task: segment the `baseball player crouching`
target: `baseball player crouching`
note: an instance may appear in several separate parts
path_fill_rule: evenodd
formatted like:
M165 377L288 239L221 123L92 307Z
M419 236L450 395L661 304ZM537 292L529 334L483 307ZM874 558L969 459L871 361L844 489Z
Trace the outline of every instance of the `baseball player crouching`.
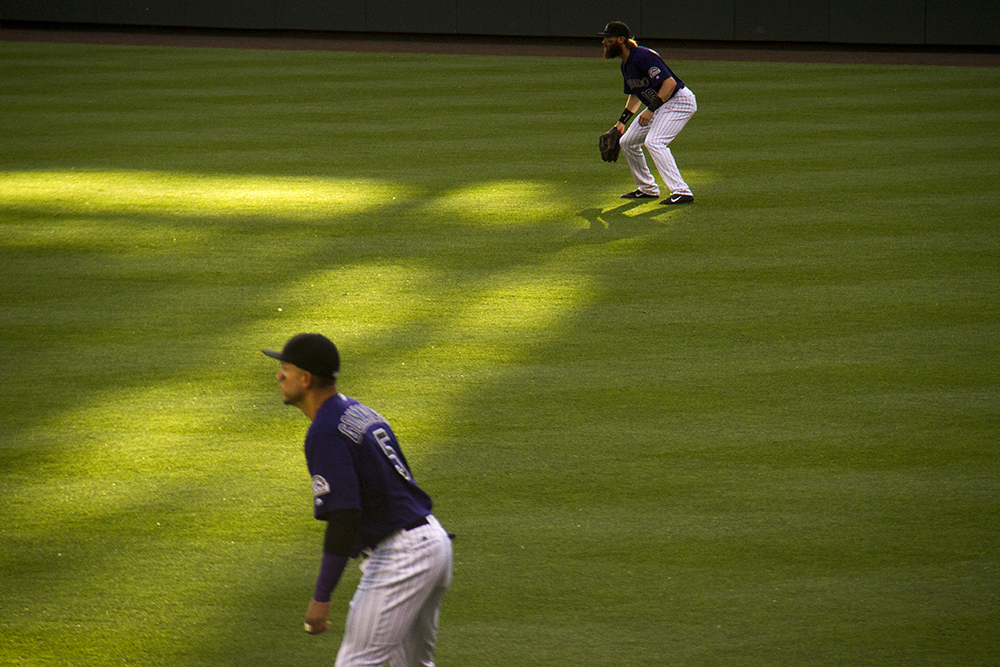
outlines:
M387 661L394 667L433 666L440 604L452 578L452 549L450 536L431 513L432 501L417 485L391 427L376 411L337 391L336 381L340 368L339 352L330 340L319 334L307 333L293 336L281 351L266 349L261 351L282 364L276 375L285 404L299 408L311 421L305 439L305 457L312 480L315 518L327 522L322 562L313 597L308 606L304 628L311 634L320 634L329 628L330 597L349 559L364 554L361 580L350 604L344 635L335 663L336 667L382 667Z
M695 96L681 79L672 72L655 51L638 45L632 38L628 26L620 22L610 22L598 35L603 37L604 58L609 59L620 58L624 84L624 93L629 96L622 116L609 133L620 136L620 152L624 154L637 187L634 191L621 195L625 199L657 199L660 194L659 188L647 165L643 149L647 149L661 177L670 190L670 195L660 203L667 205L689 204L694 202L693 194L679 172L676 162L668 146L681 130L697 109ZM608 156L606 133L601 140L602 157L607 161L616 161L617 151ZM646 107L626 130L626 124L642 105Z

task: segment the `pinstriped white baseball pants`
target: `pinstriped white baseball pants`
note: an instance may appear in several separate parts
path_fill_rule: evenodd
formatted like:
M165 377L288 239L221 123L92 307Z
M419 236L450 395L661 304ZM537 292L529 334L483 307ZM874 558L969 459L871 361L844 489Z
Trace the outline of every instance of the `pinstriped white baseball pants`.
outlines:
M625 157L633 177L639 189L646 194L660 195L659 188L647 165L643 149L647 149L660 175L672 194L692 194L690 188L682 178L674 158L668 146L698 108L694 94L686 87L680 90L668 101L655 111L652 122L644 127L634 120L620 139L621 152Z
M447 533L433 516L427 516L429 524L407 531L400 531L385 539L361 565L362 577L351 603L343 638L334 667L382 667L387 661L394 667L433 667L440 603L452 578L452 545Z

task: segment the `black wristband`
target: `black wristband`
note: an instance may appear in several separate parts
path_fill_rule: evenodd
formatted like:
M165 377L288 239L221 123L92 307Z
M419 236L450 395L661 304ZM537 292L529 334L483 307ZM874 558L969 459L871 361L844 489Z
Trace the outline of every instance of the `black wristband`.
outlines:
M653 100L653 101L647 104L647 108L651 111L655 111L666 102L657 95Z
M626 108L623 112L618 122L624 125L632 117L633 113Z

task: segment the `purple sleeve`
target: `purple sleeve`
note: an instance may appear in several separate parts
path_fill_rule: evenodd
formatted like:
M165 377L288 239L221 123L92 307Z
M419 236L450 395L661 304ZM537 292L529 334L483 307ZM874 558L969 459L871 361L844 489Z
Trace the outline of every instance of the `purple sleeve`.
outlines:
M308 469L311 476L314 501L314 516L318 518L329 512L342 509L361 509L360 492L357 475L351 454L346 443L336 432L328 428L311 428L306 437L305 450Z
M348 561L348 557L324 553L319 575L317 579L316 586L313 598L318 602L329 602L332 593L340 579Z

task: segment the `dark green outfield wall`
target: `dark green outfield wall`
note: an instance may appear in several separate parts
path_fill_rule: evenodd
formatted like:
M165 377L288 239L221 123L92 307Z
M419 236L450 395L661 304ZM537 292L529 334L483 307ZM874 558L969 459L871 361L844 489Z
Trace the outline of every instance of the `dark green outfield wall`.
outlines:
M662 39L949 46L1000 46L1000 0L715 0L491 0L0 0L0 20L156 26L255 29L295 29L356 32L541 37L591 37L608 20L624 20L641 39Z

